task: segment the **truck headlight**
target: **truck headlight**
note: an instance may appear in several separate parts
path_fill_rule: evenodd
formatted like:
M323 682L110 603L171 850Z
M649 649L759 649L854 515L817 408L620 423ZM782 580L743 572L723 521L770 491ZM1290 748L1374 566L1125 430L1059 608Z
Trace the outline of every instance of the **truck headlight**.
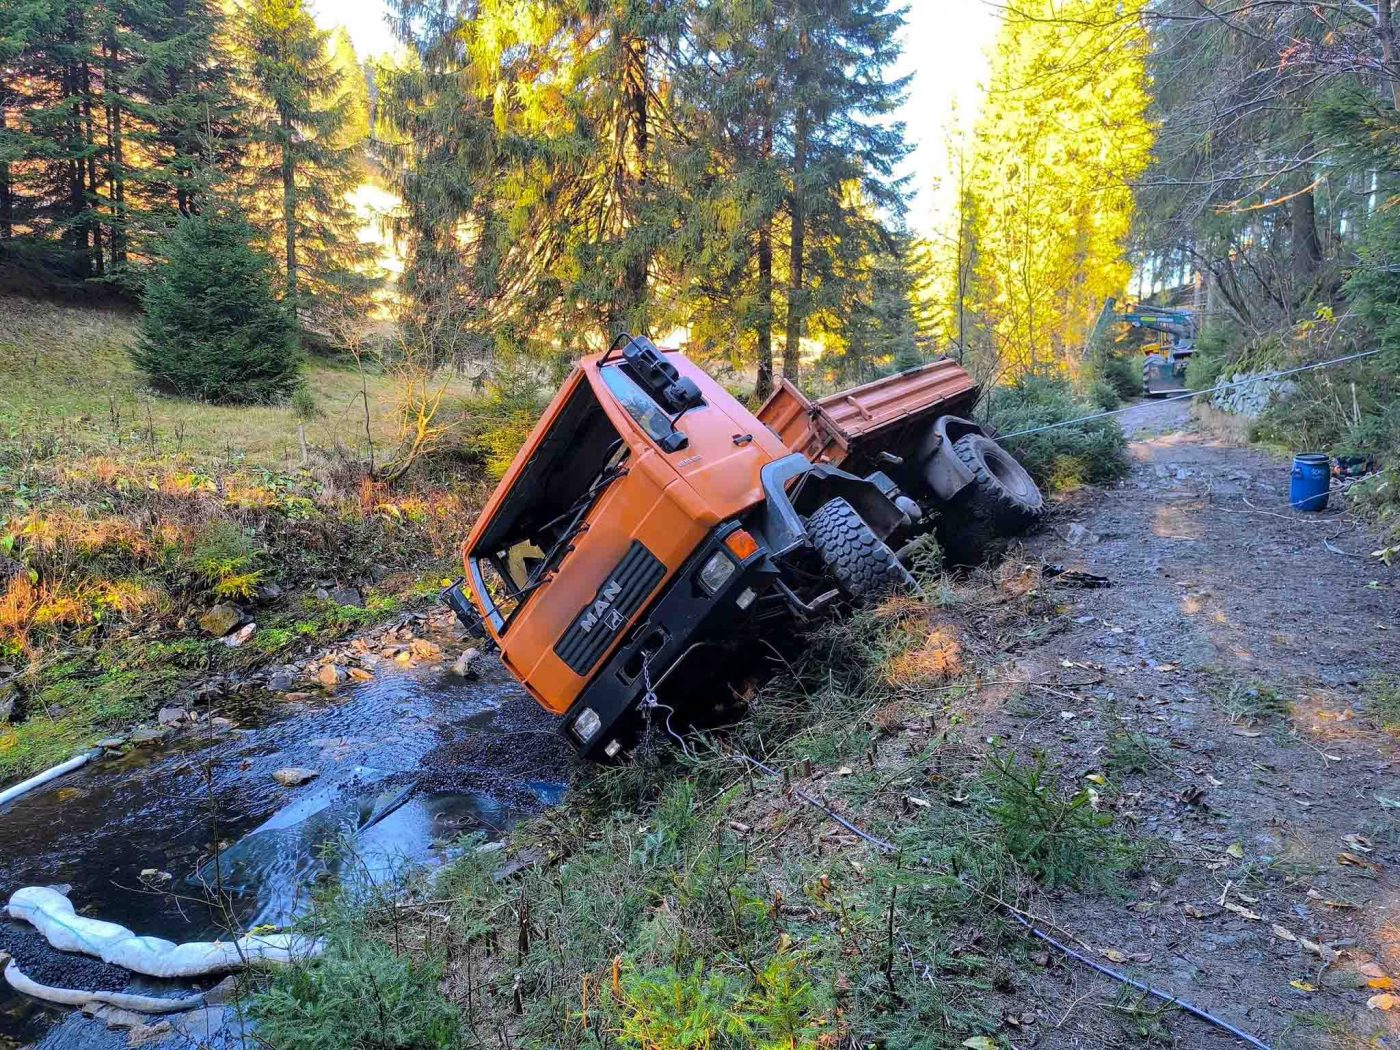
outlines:
M597 733L601 726L600 716L591 708L585 708L575 720L572 727L573 731L580 741L586 743Z
M734 573L737 567L727 554L722 551L716 551L703 565L698 577L700 582L707 592L714 594L725 584Z

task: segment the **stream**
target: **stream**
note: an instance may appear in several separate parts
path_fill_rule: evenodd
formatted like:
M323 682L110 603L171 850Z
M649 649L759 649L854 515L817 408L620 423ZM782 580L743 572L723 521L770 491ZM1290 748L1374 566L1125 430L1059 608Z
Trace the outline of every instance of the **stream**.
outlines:
M498 837L518 819L555 803L564 792L569 766L568 747L554 735L552 724L492 660L483 678L465 681L437 665L386 671L378 678L301 705L266 697L246 710L220 710L240 727L213 731L204 724L169 743L132 747L126 755L105 757L0 810L0 903L20 886L68 884L77 911L177 942L215 938L230 926L285 925L307 910L311 883L328 875L352 882L393 880L403 869L437 861L467 834ZM44 1048L109 1045L63 1034L82 1018L16 994L0 981L0 1049L41 1041ZM23 960L26 973L43 983L82 988L81 977L112 982L111 966L51 951L27 925L0 920L0 948ZM189 991L189 983L134 979L127 988L158 995ZM272 774L289 766L320 773L301 787L283 787Z

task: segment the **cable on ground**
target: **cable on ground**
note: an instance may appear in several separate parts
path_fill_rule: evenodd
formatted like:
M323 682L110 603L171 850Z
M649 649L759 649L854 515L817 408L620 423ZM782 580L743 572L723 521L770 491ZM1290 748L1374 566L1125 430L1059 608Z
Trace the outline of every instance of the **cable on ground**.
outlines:
M1025 928L1035 937L1073 959L1104 975L1173 1006L1227 1033L1257 1050L1272 1050L1267 1044L1251 1034L1177 996L1136 980L1077 951L1042 931L1023 915L1004 901L997 902L1013 920ZM822 812L836 823L884 853L898 853L897 847L887 839L871 834L834 810L815 796L789 783L792 794L806 804ZM735 752L736 759L772 777L782 777L781 772L742 752ZM921 858L922 863L932 866L926 858Z

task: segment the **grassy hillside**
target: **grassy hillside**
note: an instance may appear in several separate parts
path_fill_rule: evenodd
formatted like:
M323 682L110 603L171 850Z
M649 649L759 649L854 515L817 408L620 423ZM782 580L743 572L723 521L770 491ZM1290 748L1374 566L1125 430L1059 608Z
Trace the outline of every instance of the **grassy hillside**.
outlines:
M289 406L216 406L161 396L150 391L127 355L136 332L137 317L127 312L48 304L0 295L0 440L17 446L55 444L65 452L109 452L142 445L166 454L186 453L198 461L227 461L231 456L252 466L276 469L300 462L297 421ZM307 439L315 447L362 450L365 442L361 377L352 364L312 358L306 372L306 384L321 415L307 424ZM372 433L378 450L393 449L398 442L395 388L390 378L372 373L367 379ZM452 393L466 394L466 381L456 381Z
M305 381L320 413L306 424L309 454L303 465L296 414L289 406L214 406L152 394L127 357L137 322L130 313L0 298L0 784L62 759L99 737L131 726L211 676L277 662L418 600L455 568L457 549L483 491L479 468L445 464L392 485L366 472L365 393L377 463L382 464L401 447L395 379L320 360L309 362ZM250 645L232 650L199 628L199 616L220 601L244 605L259 627ZM330 581L357 586L363 601L347 607L314 595ZM443 400L453 418L461 418L459 380Z

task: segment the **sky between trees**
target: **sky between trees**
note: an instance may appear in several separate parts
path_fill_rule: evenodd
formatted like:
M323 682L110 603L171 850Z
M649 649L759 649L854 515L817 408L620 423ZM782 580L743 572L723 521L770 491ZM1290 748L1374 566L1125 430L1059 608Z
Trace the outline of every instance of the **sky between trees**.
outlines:
M988 50L994 39L1000 17L1000 9L985 0L909 0L905 34L905 49L895 74L911 76L907 99L900 114L912 152L905 165L911 178L908 223L915 234L928 235L939 226L938 217L954 208L953 193L944 173L947 166L946 132L955 123L969 129L978 112L988 72ZM344 26L362 60L390 53L398 46L388 24L388 8L383 0L316 0L310 5L317 22L325 29Z

